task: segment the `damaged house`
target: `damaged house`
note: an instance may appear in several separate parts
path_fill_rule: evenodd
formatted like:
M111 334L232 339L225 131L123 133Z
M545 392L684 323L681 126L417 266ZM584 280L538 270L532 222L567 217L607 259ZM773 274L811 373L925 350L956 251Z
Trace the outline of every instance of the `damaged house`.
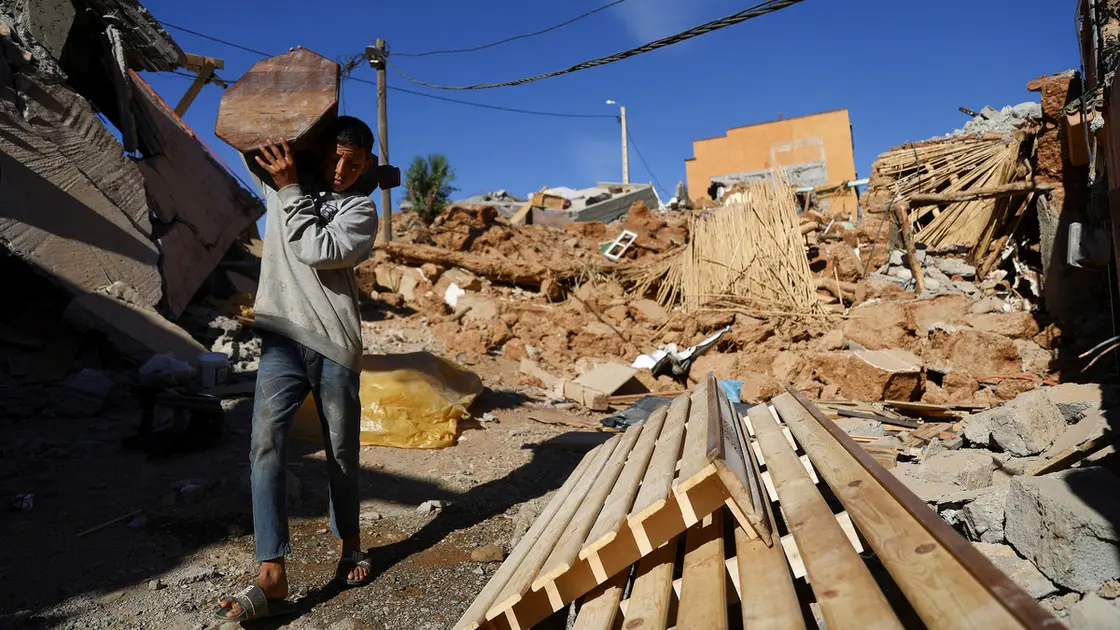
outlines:
M140 73L169 71L188 66L188 57L160 25L136 0L0 0L0 241L5 269L29 269L66 297L65 320L79 331L92 329L104 334L116 350L135 363L169 351L192 363L205 349L171 321L177 319L227 256L265 210L144 80ZM19 305L7 304L1 321L9 328L29 318L17 312Z

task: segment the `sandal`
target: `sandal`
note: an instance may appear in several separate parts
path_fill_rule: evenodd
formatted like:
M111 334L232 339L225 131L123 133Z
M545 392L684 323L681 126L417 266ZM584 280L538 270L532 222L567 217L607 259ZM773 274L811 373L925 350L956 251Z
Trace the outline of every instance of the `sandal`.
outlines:
M295 604L287 600L268 600L260 586L254 583L236 594L220 598L220 602L232 601L241 606L241 612L236 616L227 616L232 608L219 607L215 612L215 620L230 622L241 622L295 612Z
M340 561L337 574L339 578L345 578L345 582L347 586L357 587L363 586L369 582L372 577L372 564L368 556L364 552L356 551L342 557ZM364 568L366 571L366 578L358 580L353 580L348 577L349 573L355 568Z

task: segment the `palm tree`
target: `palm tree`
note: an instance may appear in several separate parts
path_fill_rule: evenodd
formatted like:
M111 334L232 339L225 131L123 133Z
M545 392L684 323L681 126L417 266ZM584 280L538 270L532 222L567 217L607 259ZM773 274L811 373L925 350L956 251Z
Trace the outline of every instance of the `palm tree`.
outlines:
M454 172L449 165L447 157L441 154L430 154L426 157L416 156L406 174L407 199L425 223L430 225L444 210L450 202L450 196L456 189L449 184L456 178Z

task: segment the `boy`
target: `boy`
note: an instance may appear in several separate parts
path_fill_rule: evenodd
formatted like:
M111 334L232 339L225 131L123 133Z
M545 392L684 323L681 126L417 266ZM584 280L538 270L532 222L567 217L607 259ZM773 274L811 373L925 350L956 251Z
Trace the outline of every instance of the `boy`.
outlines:
M288 142L266 144L256 162L272 178L272 186L252 175L266 202L267 214L261 275L255 307L255 327L261 335L262 349L255 393L250 456L255 547L260 569L255 583L233 596L222 598L215 618L225 621L241 621L291 612L284 558L290 551L286 505L286 467L289 436L295 413L310 391L319 410L328 467L331 529L341 540L339 575L351 586L360 586L369 578L371 566L361 547L359 524L359 379L363 347L354 267L369 255L378 226L376 206L368 196L351 190L359 179L374 163L372 130L359 119L339 116L324 139L318 172L300 173Z

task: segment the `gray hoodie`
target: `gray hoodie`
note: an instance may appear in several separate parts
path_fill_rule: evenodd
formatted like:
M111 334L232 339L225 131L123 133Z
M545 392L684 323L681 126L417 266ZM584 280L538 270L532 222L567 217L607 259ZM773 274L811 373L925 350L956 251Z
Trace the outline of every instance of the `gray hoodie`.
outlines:
M368 196L348 193L320 192L311 182L313 178L301 177L302 184L289 185L277 191L246 168L265 200L267 210L260 282L254 308L255 327L285 336L356 372L360 371L363 349L356 278L353 268L370 254L378 225L376 205Z

